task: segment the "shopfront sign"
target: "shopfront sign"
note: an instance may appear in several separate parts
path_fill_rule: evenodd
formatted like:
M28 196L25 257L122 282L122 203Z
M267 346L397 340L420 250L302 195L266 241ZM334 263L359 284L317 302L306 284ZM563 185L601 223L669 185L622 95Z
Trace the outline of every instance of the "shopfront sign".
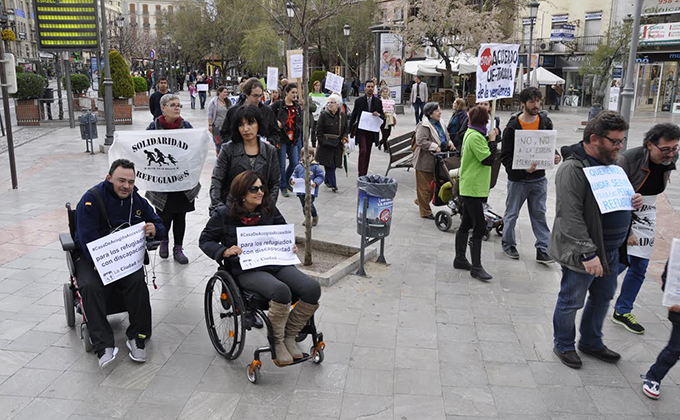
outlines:
M86 51L99 49L98 36L98 25L97 4L96 0L80 0L76 2L57 2L53 0L34 0L34 8L36 12L38 47L40 51Z
M552 23L557 23L568 22L568 15L560 15L558 16L553 16L552 19Z
M587 12L585 15L585 20L601 20L602 18L602 11L597 11L599 12Z
M576 25L565 23L554 23L552 26L550 40L556 42L569 42L574 41L576 29Z
M680 12L680 3L670 0L643 0L642 14L643 16L658 15L672 14Z
M640 45L650 46L657 45L667 45L680 44L680 23L662 23L664 24L646 25L642 25L640 33Z

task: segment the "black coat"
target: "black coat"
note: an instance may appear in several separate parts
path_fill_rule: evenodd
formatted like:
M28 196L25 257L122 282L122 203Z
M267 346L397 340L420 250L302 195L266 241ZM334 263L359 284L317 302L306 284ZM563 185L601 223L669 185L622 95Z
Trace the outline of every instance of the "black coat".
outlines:
M162 115L162 110L160 104L160 99L164 94L158 91L152 94L149 98L149 109L153 116L154 120ZM170 92L165 92L168 93Z
M199 237L199 247L207 256L228 267L232 275L237 275L243 272L238 259L230 259L223 262L223 257L224 251L233 246L238 244L237 237L237 227L247 226L242 223L240 219L231 216L231 202L218 207L212 214L206 226ZM274 214L270 215L262 214L258 226L287 224L279 210L275 208ZM267 266L254 269L252 270L261 270L267 268Z
M502 137L501 160L506 169L508 180L516 182L537 179L545 177L545 170L537 170L531 173L524 170L512 170L515 140L515 130L523 130L519 120L519 113L512 116L503 132ZM539 130L553 130L553 124L551 120L545 112L541 111L539 114Z
M361 114L364 111L368 112L368 107L367 98L364 94L364 96L357 98L354 103L354 107L350 121L350 127L358 126ZM372 99L372 112L378 112L380 117L384 120L385 118L382 105L382 101L378 98L374 97ZM373 138L375 144L378 145L380 132L370 132L357 129L357 136L361 133L367 134Z
M288 117L288 111L284 99L279 99L272 104L271 108L275 116L277 121L281 123L281 128L279 129L277 123L277 130L279 134L279 144L291 144L291 142L286 132L286 124ZM296 115L295 119L294 134L292 144L297 144L303 129L303 116L301 108L298 102L296 101L292 103L294 104Z
M342 167L343 147L341 140L336 147L329 147L323 143L326 141L326 135L337 136L341 139L347 136L348 129L347 124L347 118L345 114L338 110L335 115L331 114L329 110L323 110L320 115L316 127L316 137L318 146L316 150L316 159L319 164L325 166L330 167L334 165L337 168Z
M213 170L210 191L211 203L209 209L210 214L221 203L225 203L233 180L239 174L251 169L250 160L246 153L242 142L237 143L231 141L222 146ZM280 172L276 149L261 138L259 152L256 158L254 170L262 176L274 203L276 203L278 197L280 181Z
M270 144L275 145L278 143L279 136L279 132L275 116L270 107L261 102L258 105L263 123L263 127L259 127L258 134L266 139ZM229 108L226 116L220 131L220 137L222 144L228 143L232 138L232 120L237 110L244 105L243 101L241 99L236 105Z

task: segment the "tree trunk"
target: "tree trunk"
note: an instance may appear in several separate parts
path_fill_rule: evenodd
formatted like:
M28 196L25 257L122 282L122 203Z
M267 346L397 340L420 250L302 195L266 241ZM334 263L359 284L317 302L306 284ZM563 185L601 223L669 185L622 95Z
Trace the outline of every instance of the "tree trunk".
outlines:
M311 202L312 190L310 182L311 176L309 153L310 147L308 134L309 128L309 120L310 114L308 110L309 105L308 101L309 97L308 78L308 62L309 58L308 53L308 43L307 34L304 32L302 45L303 53L303 65L302 88L300 90L306 106L302 112L303 116L303 133L302 137L305 157L304 161L305 175L305 252L303 265L307 266L312 264L312 229Z

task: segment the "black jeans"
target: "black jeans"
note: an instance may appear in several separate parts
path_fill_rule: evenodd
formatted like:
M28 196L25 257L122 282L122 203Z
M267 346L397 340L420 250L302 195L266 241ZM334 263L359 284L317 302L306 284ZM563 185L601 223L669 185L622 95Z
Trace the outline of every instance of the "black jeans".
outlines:
M317 304L321 294L319 283L300 271L294 266L283 266L279 267L269 266L259 269L246 271L238 275L237 278L240 284L244 289L259 293L267 299L278 303L285 304L290 303L294 297L310 304Z
M173 232L174 242L174 246L181 246L183 243L183 239L185 234L186 228L186 213L169 213L159 212L157 208L157 214L159 214L161 218L166 229L167 234L167 238L169 241L169 235L171 227Z
M462 219L459 230L466 233L472 228L472 239L474 240L479 239L480 241L486 232L486 221L484 215L484 210L483 206L484 202L484 197L474 197L460 196L463 205L462 214Z
M311 209L312 217L317 217L317 211L315 206L314 205L315 197L313 194L311 197ZM298 197L301 203L303 211L303 216L305 213L305 196L307 195L298 195Z
M75 263L77 275L77 285L81 296L89 333L95 353L109 347L115 347L114 335L111 327L107 320L107 308L106 304L107 296L116 289L122 293L125 305L129 315L130 324L126 332L128 339L132 339L141 334L148 337L151 333L152 324L150 299L143 268L128 276L106 286L102 282L91 261L81 257Z
M648 379L658 382L661 382L668 372L676 363L680 358L680 322L673 322L671 336L668 345L662 350L654 364L650 368L646 375ZM679 314L670 314L674 316Z

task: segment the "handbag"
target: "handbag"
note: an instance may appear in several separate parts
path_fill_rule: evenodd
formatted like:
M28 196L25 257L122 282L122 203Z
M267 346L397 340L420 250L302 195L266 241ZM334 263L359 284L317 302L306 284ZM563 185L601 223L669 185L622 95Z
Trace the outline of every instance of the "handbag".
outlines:
M330 148L337 148L340 144L341 140L340 136L342 132L342 116L340 115L338 119L338 134L324 134L324 139L323 146Z

